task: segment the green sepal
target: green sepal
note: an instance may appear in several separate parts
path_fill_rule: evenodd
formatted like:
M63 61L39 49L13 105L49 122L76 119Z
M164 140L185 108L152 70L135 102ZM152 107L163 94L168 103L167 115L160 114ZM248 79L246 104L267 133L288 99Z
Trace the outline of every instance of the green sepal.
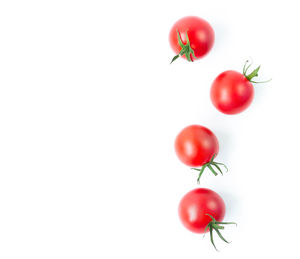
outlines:
M178 43L182 49L180 51L177 55L173 57L172 62L171 60L170 64L174 62L179 56L181 56L185 55L187 60L190 62L194 62L193 61L191 58L191 54L192 55L193 59L197 59L194 53L194 50L191 48L190 43L187 32L185 33L186 37L186 44L183 44L179 33L177 29L177 35Z
M254 83L265 83L270 81L273 79L270 79L266 81L259 81L259 82L251 80L253 79L253 78L258 76L258 71L260 70L260 66L259 66L250 73L248 75L247 72L248 70L252 64L251 62L248 66L248 64L249 60L247 60L244 65L243 70L243 74L249 82Z
M216 177L218 174L218 173L214 168L214 167L219 171L221 175L223 175L223 171L221 169L219 165L225 166L226 172L228 172L228 169L226 165L222 163L216 162L215 163L214 159L216 155L213 155L210 161L202 166L201 168L190 168L193 170L199 171L199 174L197 179L197 183L200 184L200 179L202 175L206 168L208 168Z
M209 228L210 236L210 240L212 244L216 250L217 252L218 250L215 245L213 237L213 229L216 232L221 240L227 243L231 243L225 239L221 233L221 232L219 231L224 229L224 226L219 226L222 224L233 224L238 225L234 222L220 222L216 221L214 217L209 214L204 214L211 218L211 220L205 228L204 232L206 232Z

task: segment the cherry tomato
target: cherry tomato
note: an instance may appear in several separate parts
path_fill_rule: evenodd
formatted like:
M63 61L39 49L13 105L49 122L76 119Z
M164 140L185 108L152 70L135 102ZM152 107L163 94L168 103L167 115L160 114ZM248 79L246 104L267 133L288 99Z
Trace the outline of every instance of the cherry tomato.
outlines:
M217 76L217 77L212 84L210 94L211 99L214 106L221 112L227 114L236 114L241 112L245 110L251 103L253 99L254 95L254 88L252 83L261 83L251 80L258 75L258 73L260 66L254 70L254 71L247 75L247 71L251 64L246 67L247 61L245 65L242 74L236 71L230 70L224 72Z
M178 210L180 219L183 225L189 230L195 233L202 233L206 232L206 228L212 220L211 215L217 222L221 222L223 220L225 213L225 204L222 198L215 192L209 189L205 188L197 188L187 193L180 201Z
M252 83L242 74L235 71L230 70L222 73L215 79L212 85L210 94L213 105L221 112L227 114L236 114L241 112L245 110L251 103L253 99L254 95L254 91Z
M205 127L198 125L192 125L183 129L177 136L175 142L175 150L178 157L183 163L189 166L198 167L208 163L218 154L219 148L218 140L212 131Z
M189 61L193 61L202 57L206 55L211 49L213 45L214 41L214 32L212 28L208 22L201 18L194 16L189 16L182 18L175 23L171 29L169 36L170 45L177 55L173 58L171 63L175 60L180 56L181 56Z

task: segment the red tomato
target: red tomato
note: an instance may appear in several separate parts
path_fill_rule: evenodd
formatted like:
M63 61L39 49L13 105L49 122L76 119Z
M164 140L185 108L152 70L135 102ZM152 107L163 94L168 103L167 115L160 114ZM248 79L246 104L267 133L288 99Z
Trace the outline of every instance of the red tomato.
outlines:
M178 211L180 219L184 226L189 230L195 233L204 233L208 224L212 221L211 217L205 214L211 215L216 221L220 222L223 220L225 213L225 204L222 198L215 192L209 189L203 188L198 188L189 192L184 196L180 202Z
M253 99L254 95L254 89L252 84L244 75L240 73L235 71L230 70L222 73L215 79L212 85L210 94L213 105L221 112L227 114L236 114L241 112L245 110L251 103Z
M192 125L185 128L180 132L176 138L175 143L175 150L178 157L183 163L189 166L198 167L210 162L210 160L218 154L219 148L218 140L211 130L205 127L198 125Z
M231 70L221 73L214 81L212 85L210 94L213 105L221 112L227 114L236 114L241 112L245 110L251 103L253 99L254 95L254 88L252 83L262 83L270 81L258 82L252 80L253 78L258 76L258 72L260 68L260 66L247 75L247 71L251 65L251 62L249 66L247 60L243 69L243 73L236 72Z
M187 16L177 21L173 26L170 31L169 38L170 44L172 48L178 55L173 58L172 62L180 56L183 57L189 61L193 61L206 55L211 49L213 45L214 41L214 32L212 28L208 22L198 17L194 16Z

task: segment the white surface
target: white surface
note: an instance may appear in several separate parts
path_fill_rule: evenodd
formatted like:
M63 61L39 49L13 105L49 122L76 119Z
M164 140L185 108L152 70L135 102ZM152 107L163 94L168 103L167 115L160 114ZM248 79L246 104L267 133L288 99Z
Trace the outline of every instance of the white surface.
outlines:
M300 16L296 1L240 1L65 1L10 1L0 1L0 258L57 258L173 258L247 258L281 256L298 253L299 183L298 155L299 137L299 48L300 44L299 29ZM207 172L202 180L203 185L220 193L227 204L226 220L238 221L238 227L228 227L224 234L233 243L226 245L216 241L221 253L215 252L207 237L190 233L180 223L177 214L177 203L187 191L197 187L195 173L178 161L173 150L174 138L183 127L195 123L207 126L216 133L220 143L220 153L217 159L229 165L230 172L222 177L215 177ZM258 64L262 65L259 80L274 78L271 83L255 86L255 99L248 111L236 116L226 116L214 109L209 98L210 83L219 73L228 69L241 70L244 62L249 56ZM173 54L168 42L169 30L174 22L185 15L197 15L208 20L216 32L216 42L208 56L194 63L188 63L181 59L169 66Z

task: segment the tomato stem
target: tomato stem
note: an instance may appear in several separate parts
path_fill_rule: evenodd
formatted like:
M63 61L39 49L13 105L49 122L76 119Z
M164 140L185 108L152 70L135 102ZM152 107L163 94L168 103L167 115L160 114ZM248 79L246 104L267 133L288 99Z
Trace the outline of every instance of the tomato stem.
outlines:
M205 233L209 228L210 235L210 239L212 244L216 250L217 252L218 250L215 245L213 237L213 229L217 233L221 240L227 243L231 243L225 239L222 235L220 231L224 229L224 226L218 226L221 224L233 224L238 225L234 222L220 222L216 221L214 217L209 214L204 214L210 217L212 219L205 228Z
M198 59L195 56L194 51L191 47L187 32L185 33L186 37L186 44L184 45L182 41L179 33L177 29L177 35L178 43L182 49L181 50L177 55L173 57L172 62L171 60L170 64L174 62L178 57L185 55L187 60L191 62L193 62L193 60L191 58L191 54L194 59Z
M273 79L270 79L266 81L262 81L256 82L258 81L254 81L251 79L258 76L258 71L260 70L260 66L259 66L250 73L247 76L247 72L250 67L252 64L252 62L248 65L249 60L246 60L246 61L243 68L243 74L247 79L249 81L252 83L265 83L270 81Z
M219 171L221 175L223 175L223 171L221 169L219 165L221 165L226 168L226 172L228 172L228 169L226 165L222 163L216 162L215 163L214 159L216 156L216 154L214 154L209 162L205 164L200 168L190 168L193 170L199 171L199 174L197 179L197 183L200 184L200 179L202 175L206 168L210 169L210 170L216 177L218 174L217 170L218 171ZM215 166L215 170L214 168Z

